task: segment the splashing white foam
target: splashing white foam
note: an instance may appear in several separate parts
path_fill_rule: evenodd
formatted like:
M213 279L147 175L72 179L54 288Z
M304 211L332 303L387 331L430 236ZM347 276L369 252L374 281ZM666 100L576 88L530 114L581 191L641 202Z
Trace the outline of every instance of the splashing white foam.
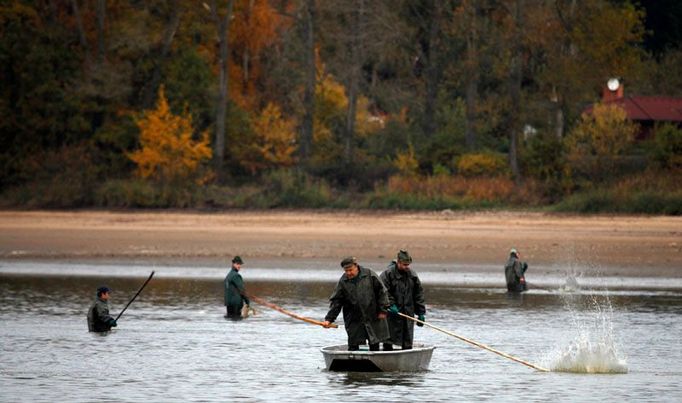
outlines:
M608 340L595 341L586 339L573 340L565 349L554 352L550 361L549 368L553 371L564 372L587 373L628 373L628 368L625 358L621 358L612 341Z
M614 330L612 324L612 310L608 295L604 301L600 302L593 295L590 299L590 310L578 312L573 309L569 300L566 301L571 315L572 327L576 332L566 346L559 346L547 355L544 361L546 367L553 371L583 373L609 373L613 374L629 372L626 360L618 348L618 344L614 339Z

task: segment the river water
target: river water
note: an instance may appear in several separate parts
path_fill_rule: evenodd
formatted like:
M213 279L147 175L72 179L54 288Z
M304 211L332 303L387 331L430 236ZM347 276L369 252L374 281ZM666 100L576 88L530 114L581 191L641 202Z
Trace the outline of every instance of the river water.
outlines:
M682 401L682 287L678 278L661 283L655 279L639 279L620 287L612 287L613 279L601 282L610 286L576 289L574 280L563 286L532 290L518 297L509 297L503 289L478 278L474 284L448 281L441 272L419 272L425 286L429 323L551 370L540 372L427 327L415 328L415 341L436 345L429 371L417 373L338 373L326 371L320 347L346 343L344 328L326 329L290 318L276 311L254 304L256 315L239 322L225 320L221 297L225 268L159 267L140 265L88 265L0 262L0 401L123 401L134 402L167 401L292 401L546 401ZM329 307L327 300L341 271L317 273L249 267L242 272L249 292L303 316L321 320ZM120 320L117 329L105 335L88 334L85 315L96 288L103 283L113 288L110 309L115 316L135 293L152 269L157 274ZM551 284L554 279L538 279L540 283ZM639 290L632 284L648 284Z

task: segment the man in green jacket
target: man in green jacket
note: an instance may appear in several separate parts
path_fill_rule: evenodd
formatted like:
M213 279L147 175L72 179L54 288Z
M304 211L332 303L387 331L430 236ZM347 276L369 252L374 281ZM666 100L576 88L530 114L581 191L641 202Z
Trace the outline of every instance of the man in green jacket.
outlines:
M348 351L359 351L359 345L368 341L370 351L379 350L380 343L387 340L389 336L389 331L386 319L389 302L387 292L378 275L370 269L358 265L355 257L347 257L342 260L341 265L344 271L330 299L330 309L325 317L324 326L329 327L343 309L344 323L348 338Z
M388 292L390 304L388 321L390 333L390 339L388 343L384 343L383 349L388 351L393 350L393 345L400 345L404 351L413 348L414 322L398 315L399 312L412 317L416 315L420 321L424 321L426 312L423 289L418 274L410 269L412 258L406 250L399 250L396 260L392 261L380 277ZM424 326L420 322L417 326Z
M245 303L247 306L251 303L245 293L244 283L242 277L239 273L243 264L243 259L239 256L235 256L232 260L232 266L224 281L224 301L227 313L226 317L237 320L242 319L242 309Z
M527 263L520 260L520 255L516 249L512 248L510 251L510 255L505 267L505 275L508 292L519 293L528 290L525 278L525 273L528 267Z
M88 330L91 332L106 332L111 330L111 328L117 326L116 320L109 315L109 306L108 302L110 297L110 289L105 286L97 288L97 297L90 307L87 314Z

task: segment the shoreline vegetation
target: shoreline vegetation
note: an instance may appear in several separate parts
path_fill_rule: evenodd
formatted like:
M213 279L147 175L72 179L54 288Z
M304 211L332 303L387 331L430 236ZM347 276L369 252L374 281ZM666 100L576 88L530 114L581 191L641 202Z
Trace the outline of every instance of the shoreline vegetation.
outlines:
M212 212L230 209L302 209L432 211L529 210L551 212L682 215L682 119L678 113L682 83L682 51L678 24L682 11L669 3L593 0L574 10L573 2L491 3L483 7L471 2L370 2L361 7L342 1L311 2L239 1L191 7L184 2L51 2L19 1L0 7L0 80L5 84L0 101L0 209L193 209ZM634 114L626 100L648 99L654 105Z
M57 175L43 181L35 181L9 189L0 194L0 208L25 210L38 209L69 209L90 208L113 209L184 209L201 211L286 209L427 211L470 211L523 210L560 213L682 215L682 170L647 171L622 177L602 185L593 184L578 191L568 192L559 185L528 179L517 185L512 179L506 176L474 177L451 176L446 174L429 176L411 175L398 175L365 191L352 188L334 187L327 181L294 169L282 169L248 182L232 185L157 182L138 179L119 179L98 181L94 178L75 175Z

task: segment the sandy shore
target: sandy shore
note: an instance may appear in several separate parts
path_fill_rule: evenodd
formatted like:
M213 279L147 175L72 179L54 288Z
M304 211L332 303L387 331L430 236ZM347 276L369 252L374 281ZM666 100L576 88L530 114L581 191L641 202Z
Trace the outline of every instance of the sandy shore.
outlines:
M532 267L572 266L595 267L604 275L682 277L682 217L595 216L575 216L509 212L457 213L448 212L426 213L280 211L212 213L79 211L75 212L26 212L0 211L0 259L7 261L92 261L97 260L222 265L234 254L239 254L249 261L272 262L337 262L342 256L353 255L365 262L388 262L400 248L407 248L418 262L457 267L503 265L510 247L516 247Z

